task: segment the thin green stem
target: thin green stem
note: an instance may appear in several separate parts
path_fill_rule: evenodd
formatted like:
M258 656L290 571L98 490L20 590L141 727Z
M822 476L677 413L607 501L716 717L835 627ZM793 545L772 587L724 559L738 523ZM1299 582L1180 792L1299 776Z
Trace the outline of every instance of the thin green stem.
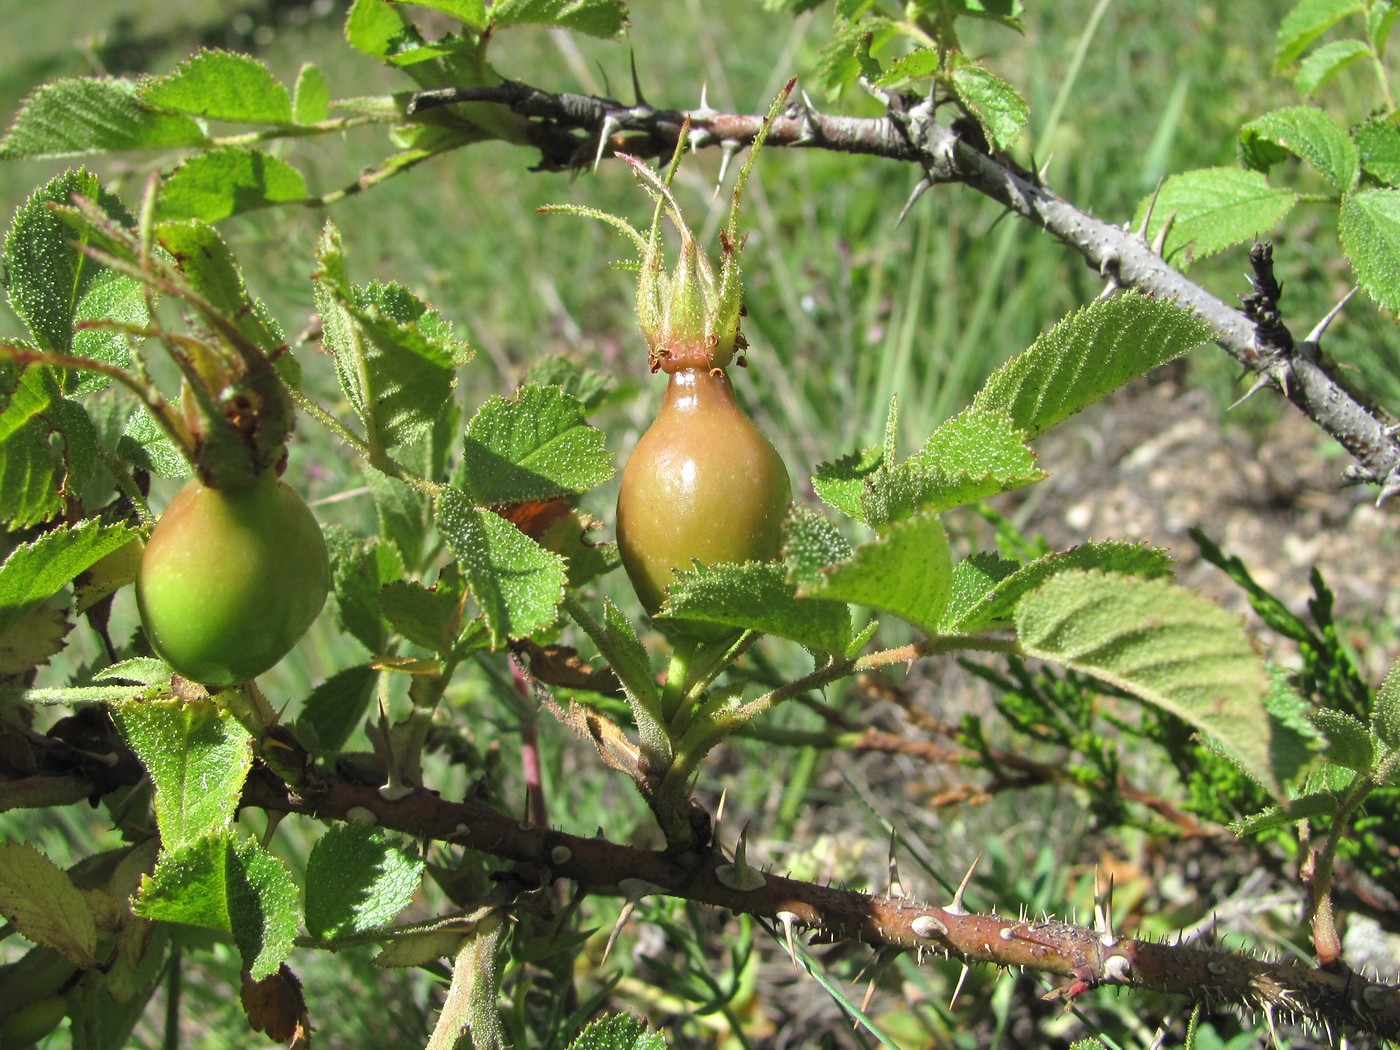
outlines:
M377 470L400 480L426 495L435 496L442 492L445 486L430 480L403 465L380 449L376 451L369 441L352 431L333 415L299 389L288 386L287 390L295 406L310 418L324 427L349 446Z
M682 709L688 693L688 684L691 661L701 643L688 639L678 639L674 645L661 698L661 715L665 724L669 726L674 724L678 714Z

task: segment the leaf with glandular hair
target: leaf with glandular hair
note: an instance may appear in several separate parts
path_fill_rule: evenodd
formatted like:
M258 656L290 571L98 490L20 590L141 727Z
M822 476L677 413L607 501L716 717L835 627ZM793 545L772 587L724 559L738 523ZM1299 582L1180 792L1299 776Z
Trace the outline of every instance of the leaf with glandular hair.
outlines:
M959 101L977 121L993 146L1003 150L1009 148L1019 136L1029 120L1029 107L1025 100L1013 86L988 70L958 54L952 70L952 82Z
M1106 300L1100 300L1069 315L1039 337L1032 346L994 372L973 399L973 409L1004 412L1030 439L1140 376L1206 342L1213 336L1210 327L1170 302L1129 290Z
M1096 570L1146 578L1171 577L1173 561L1167 551L1142 544L1091 541L1066 551L1046 555L996 580L975 603L968 603L954 620L945 616L944 625L948 630L962 632L983 631L1010 625L1017 602L1024 595L1035 589L1056 574L1071 570Z
M526 637L552 624L562 598L565 578L564 560L525 536L519 529L495 513L475 506L464 491L447 487L438 494L434 506L435 523L448 544L468 582L473 597L484 613L493 648L498 648L512 637Z
M228 147L195 155L179 166L162 182L158 198L158 215L168 219L198 219L208 222L217 222L236 214L284 203L304 200L308 195L307 185L301 173L289 163L267 152L243 147Z
M932 635L937 632L939 620L951 596L952 566L946 534L938 517L929 511L895 522L870 541L857 546L848 559L829 567L796 591L801 598L820 598L865 606L887 612Z
M1298 106L1272 111L1250 121L1240 128L1239 138L1245 162L1250 167L1263 172L1289 154L1306 161L1340 192L1354 188L1360 173L1359 155L1356 143L1348 132L1319 107Z
M183 61L171 73L142 81L139 98L147 104L161 110L215 120L286 125L293 123L291 95L264 64L250 55L219 50L203 50Z
M1280 72L1293 64L1314 42L1331 28L1351 15L1363 13L1366 9L1363 0L1299 0L1280 22L1276 35L1275 69Z
M1371 725L1373 731L1386 747L1393 750L1400 749L1400 660L1397 660L1390 669L1375 696L1371 712Z
M113 221L124 226L135 222L118 199L104 189L95 175L81 168L61 173L37 190L18 208L5 237L3 279L11 307L25 323L38 347L125 367L130 364L129 344L125 335L100 328L81 329L81 321L108 320L139 326L146 323L148 314L141 282L97 263L80 249L93 245L97 235L88 227L75 228L52 211L50 205L70 206L75 195L90 199ZM69 394L98 389L108 384L107 378L91 373L80 378L77 390L68 387Z
M299 921L297 890L291 875L284 864L252 839L237 839L232 831L226 829L161 855L153 874L142 878L140 891L132 906L137 915L155 921L184 924L231 934L244 966L256 981L276 971L290 953Z
M620 0L499 0L491 6L490 19L492 28L528 24L566 29L606 39L620 36L628 26L627 8Z
M1056 575L1019 601L1014 616L1019 643L1025 654L1096 677L1182 719L1204 732L1218 748L1278 798L1282 796L1279 768L1284 762L1279 735L1265 705L1270 680L1239 619L1196 593L1174 586L1170 581L1075 570Z
M851 614L844 602L799 596L798 590L784 578L782 565L766 562L749 562L700 567L691 572L680 572L667 590L667 597L659 616L681 620L694 620L757 631L794 641L818 652L844 654L851 641Z
M568 1050L665 1050L666 1044L664 1038L658 1033L650 1031L645 1020L625 1013L597 1018L588 1024L569 1046Z
M1382 306L1393 313L1400 312L1400 190L1387 187L1363 190L1343 196L1339 222L1343 250L1354 268L1362 287Z
M611 478L615 470L601 432L587 424L582 403L558 387L526 385L510 399L493 396L484 403L467 426L462 457L462 475L466 486L478 503L489 505L512 504L578 495Z
M1299 198L1293 191L1271 186L1261 172L1221 167L1191 171L1167 178L1156 192L1140 201L1132 225L1142 230L1150 209L1151 219L1144 232L1154 244L1164 223L1171 223L1162 250L1167 260L1184 269L1194 261L1263 236L1289 213Z
M0 566L0 629L6 628L36 604L49 598L103 558L127 545L138 535L134 530L123 524L103 525L94 518L74 526L61 526L44 533L33 541L16 545Z
M188 115L161 112L140 100L137 86L122 79L62 78L42 85L24 100L10 130L0 142L0 159L61 157L117 151L197 147L208 143L200 123Z
M314 938L331 941L385 926L410 903L420 883L425 866L422 858L371 827L341 824L332 826L313 848L306 866L306 927Z
M424 436L450 405L457 367L469 360L473 352L455 337L449 322L404 288L391 284L350 285L347 275L346 262L338 230L328 221L318 244L315 299L322 318L325 345L335 359L337 375L352 407L385 448L407 443Z
M150 774L155 788L154 807L164 849L176 850L232 823L252 761L252 741L248 729L209 700L164 702L135 701L114 706L114 714L124 738Z

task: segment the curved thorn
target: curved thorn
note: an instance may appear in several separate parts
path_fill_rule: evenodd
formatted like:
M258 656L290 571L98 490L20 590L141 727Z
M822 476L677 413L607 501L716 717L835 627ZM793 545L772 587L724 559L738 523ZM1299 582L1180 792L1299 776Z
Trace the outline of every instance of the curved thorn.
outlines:
M1164 248L1170 230L1174 223L1177 212L1172 210L1168 215L1154 237L1150 247L1155 254L1164 258Z
M900 227L911 209L927 190L932 187L933 181L928 175L924 175L915 186L901 209L896 221L896 230Z
M983 854L979 853L972 862L957 888L951 903L942 910L951 914L960 915L968 914L963 902L964 894Z
M608 114L604 119L599 131L598 142L592 170L597 171L604 156L608 141L614 131L618 129L620 123L614 115Z
M630 53L630 68L635 104L636 107L650 107L640 86L639 78L637 69L635 49Z
M1305 338L1304 342L1315 343L1320 342L1322 336L1328 328L1359 289L1359 286L1353 286L1331 310L1318 322Z
M1138 237L1145 243L1152 216L1155 210L1164 182L1164 178L1159 178L1153 193L1150 199L1141 225L1137 232Z
M949 1002L948 1011L952 1011L963 988L970 970L968 965L964 964L961 969L958 980Z
M1253 383L1249 389L1228 407L1227 412L1239 406L1263 389L1273 386L1275 381L1270 374L1264 373Z

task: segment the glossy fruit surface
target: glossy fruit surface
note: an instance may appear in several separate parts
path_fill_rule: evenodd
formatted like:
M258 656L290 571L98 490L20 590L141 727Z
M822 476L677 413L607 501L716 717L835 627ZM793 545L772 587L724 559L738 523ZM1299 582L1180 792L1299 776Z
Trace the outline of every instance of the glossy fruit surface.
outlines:
M691 569L693 559L708 564L774 559L780 554L783 521L791 498L790 482L781 456L735 401L727 375L720 369L681 369L671 375L661 411L635 447L622 473L617 512L617 536L623 564L646 610L655 614L677 569Z
M316 519L297 493L268 472L246 488L215 489L193 480L173 500L150 535L137 577L137 599L146 634L154 650L180 675L209 686L226 686L246 681L269 669L286 655L318 615L329 591L330 573L326 546Z

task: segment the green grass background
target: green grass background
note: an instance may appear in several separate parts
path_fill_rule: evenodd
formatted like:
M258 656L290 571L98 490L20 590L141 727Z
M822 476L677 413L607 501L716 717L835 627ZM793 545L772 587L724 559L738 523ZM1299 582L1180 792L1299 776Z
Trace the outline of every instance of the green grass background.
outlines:
M818 463L879 439L889 398L898 392L906 450L963 405L989 371L1099 289L1099 279L1062 246L965 189L935 187L898 227L894 220L918 176L911 168L866 158L773 149L764 156L746 200L749 367L739 391L786 457L799 486ZM648 203L619 163L575 176L531 173L527 152L489 143L442 158L334 208L356 280L396 279L434 304L479 351L461 377L468 412L489 394L508 392L533 359L564 352L614 376L624 394L598 421L622 456L660 398L632 318L631 277L605 267L631 249L603 225L536 213L541 203L576 202L647 221ZM1146 0L1029 4L1024 36L973 24L964 43L1027 96L1033 119L1016 152L1045 166L1053 189L1103 218L1124 222L1164 174L1235 161L1234 130L1253 115L1298 100L1271 72L1273 26L1286 5L1270 0L1164 5ZM978 848L989 851L985 879L1007 898L1062 911L1085 887L1063 864L1084 824L1054 791L931 826L890 792L898 778L799 749L776 785L763 746L733 748L715 771L735 811L753 815L775 862L822 877L883 864L883 845L852 857L848 840L884 843L891 812L942 851L922 880L954 878ZM401 89L403 81L342 43L343 5L109 0L0 1L0 112L9 113L36 83L60 75L161 73L200 45L252 50L289 84L307 59L323 67L334 97ZM828 8L796 20L746 0L636 0L631 38L621 45L522 29L502 36L495 60L500 71L545 88L630 96L630 60L650 102L672 108L698 104L702 83L716 108L761 113L787 76L810 71L830 25ZM374 969L365 953L297 960L327 1046L422 1046L429 980ZM292 208L237 217L223 226L253 288L292 337L310 322L312 254L324 214ZM614 778L585 775L592 763L558 728L542 724L554 823L574 830L603 825L618 838L647 825L638 803ZM1327 220L1302 213L1275 240L1295 332L1305 331L1346 286ZM364 527L371 512L354 465L323 431L301 425L292 467L324 519ZM226 953L186 973L187 1046L253 1045L226 990L237 962ZM318 193L348 183L387 152L381 130L284 147ZM1364 308L1343 324L1333 349L1384 402L1396 403L1394 331ZM62 863L96 844L87 812L0 819L0 835L27 835ZM292 700L322 675L347 663L344 638L320 628L269 681L273 695ZM728 194L715 194L717 155L687 159L678 188L684 205L712 244ZM491 697L501 683L468 676L453 698L478 720L483 741L500 733L506 778L513 766L513 715ZM886 1021L910 1037L970 1046L968 1030L946 1010L897 1011ZM8 211L62 166L48 161L0 164L0 204ZM132 204L148 172L173 158L131 156L92 163ZM1199 265L1194 274L1225 299L1244 289L1242 253ZM965 994L984 1001L1004 1035L1013 1009L1009 991L982 974ZM1235 376L1222 355L1202 350L1192 374L1230 400ZM932 1001L945 1003L957 970L909 969L903 977ZM1361 113L1369 86L1342 81L1324 99L1352 116ZM878 103L861 95L827 100L807 77L814 103L834 111L877 114ZM638 1007L664 1008L665 991L628 972L623 989ZM276 842L289 863L302 864L310 831L289 827ZM671 1032L685 1045L717 1041L714 1025L696 1020ZM1024 830L1056 825L1064 832L1058 853L1028 840ZM808 817L841 801L847 826ZM141 1026L142 1045L160 1045L158 1016ZM607 491L588 508L607 519ZM797 715L773 720L775 730L802 722ZM650 918L682 921L681 908Z

